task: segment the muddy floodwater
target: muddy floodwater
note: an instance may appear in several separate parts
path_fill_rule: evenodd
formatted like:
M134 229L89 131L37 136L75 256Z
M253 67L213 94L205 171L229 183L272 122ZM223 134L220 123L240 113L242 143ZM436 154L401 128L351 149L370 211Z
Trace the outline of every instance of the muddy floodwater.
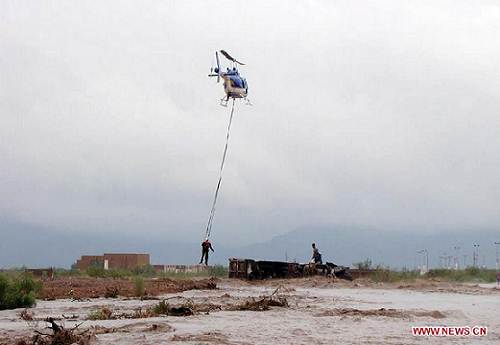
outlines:
M91 343L98 344L368 344L500 344L500 290L493 285L448 284L444 283L376 284L362 281L348 282L332 282L326 278L307 279L281 280L256 283L225 279L217 281L217 290L192 290L162 295L158 298L168 298L170 305L181 304L188 300L192 303L211 307L187 316L169 316L138 318L122 318L106 320L86 320L91 313L106 307L116 315L130 315L135 311L157 305L159 301L124 298L100 298L75 301L64 299L49 301L38 301L37 306L31 310L34 320L26 321L20 318L21 310L0 311L0 344L15 344L20 338L32 336L34 331L48 332L47 323L42 320L48 316L58 318L67 329L83 322L78 329L83 331L89 329L96 334ZM480 337L414 337L411 331L411 326L477 326L488 326L488 335ZM231 310L247 301L255 300L273 294L287 300L288 306L270 306L268 310L259 311L245 310Z

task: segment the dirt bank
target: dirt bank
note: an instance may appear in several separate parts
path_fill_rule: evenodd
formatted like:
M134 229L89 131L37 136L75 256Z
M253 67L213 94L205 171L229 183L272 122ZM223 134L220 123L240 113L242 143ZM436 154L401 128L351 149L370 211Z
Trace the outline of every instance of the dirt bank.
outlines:
M194 313L184 316L148 314L143 312L159 306L159 301L124 297L91 299L87 301L75 301L67 298L53 301L38 301L36 307L27 311L33 317L28 321L22 318L23 309L0 311L0 344L12 345L23 339L32 339L36 331L50 334L46 317L52 317L68 330L78 326L78 332L93 335L90 345L179 344L235 344L240 345L297 344L362 344L419 345L424 339L412 335L411 326L429 326L450 325L454 326L479 325L488 327L488 335L479 339L438 337L425 339L425 344L470 344L479 342L483 345L498 345L500 340L500 300L496 290L483 288L481 293L469 293L475 290L480 291L481 287L457 285L450 293L446 291L448 283L414 284L403 286L396 284L373 284L361 281L333 284L327 279L310 279L274 280L256 283L229 279L217 280L217 289L191 290L164 294L160 299L165 299L169 307L190 306ZM276 301L286 298L286 305L276 306L272 303L262 306L263 296L275 296ZM105 308L113 313L106 319L93 319L88 317ZM174 289L189 288L190 281L173 281ZM196 280L196 285L205 280ZM138 315L132 318L128 315Z
M132 297L136 295L136 287L134 281L130 279L96 278L84 277L65 277L63 278L57 278L51 281L47 281L43 282L43 287L37 298L48 300L53 299L70 298L77 299L107 297L113 297L110 295L116 295L126 297ZM215 277L210 279L188 280L180 279L176 280L170 279L144 279L144 292L145 296L155 296L167 293L175 293L190 290L206 290L215 289L217 285Z
M439 293L451 293L477 295L486 294L495 294L500 296L500 289L493 286L482 286L479 284L442 281L438 279L418 279L411 281L389 282L375 282L367 278L357 279L353 281L349 281L318 276L312 277L289 279L277 279L254 281L246 281L234 283L229 280L221 280L229 285L241 284L249 286L268 286L266 287L289 286L295 288L318 288L322 289L337 288L362 289L370 288L371 289L395 289Z

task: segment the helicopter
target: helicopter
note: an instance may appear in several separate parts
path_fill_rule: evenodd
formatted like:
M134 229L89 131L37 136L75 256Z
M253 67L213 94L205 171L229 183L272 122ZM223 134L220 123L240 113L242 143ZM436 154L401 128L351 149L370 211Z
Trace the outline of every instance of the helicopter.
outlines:
M217 67L211 69L209 77L217 77L217 83L222 78L224 82L223 85L226 96L221 99L221 105L226 106L230 98L235 99L244 99L250 105L248 98L247 100L248 88L248 84L245 79L239 74L238 65L245 65L244 63L240 62L234 58L224 50L220 50L220 53L227 59L232 62L231 68L227 67L226 72L223 72L221 68L218 51L215 52Z

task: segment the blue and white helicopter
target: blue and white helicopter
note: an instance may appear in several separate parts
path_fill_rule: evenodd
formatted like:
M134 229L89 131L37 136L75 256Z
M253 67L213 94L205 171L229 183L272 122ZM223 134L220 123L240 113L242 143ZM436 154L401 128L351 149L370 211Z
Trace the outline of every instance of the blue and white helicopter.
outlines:
M215 53L216 59L217 67L211 69L211 73L207 76L212 77L217 77L217 82L219 82L221 77L224 81L223 85L226 96L221 99L221 105L226 106L230 98L235 99L242 99L246 100L247 104L251 104L247 98L248 90L248 85L245 78L240 75L238 69L237 70L238 65L246 65L238 61L227 53L225 50L220 50L221 54L230 61L232 62L231 67L228 67L225 72L222 71L219 58L218 52Z

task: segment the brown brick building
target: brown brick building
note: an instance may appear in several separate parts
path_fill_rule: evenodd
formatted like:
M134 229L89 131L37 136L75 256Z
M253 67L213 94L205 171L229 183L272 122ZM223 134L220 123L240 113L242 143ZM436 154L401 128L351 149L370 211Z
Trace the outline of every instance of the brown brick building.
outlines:
M103 261L104 257L102 256L90 255L84 255L79 259L77 260L74 266L78 269L86 269L92 266L103 267Z
M149 254L116 253L106 253L100 256L92 255L84 255L79 259L75 262L75 268L84 270L92 266L102 267L105 269L115 269L119 268L124 269L129 269L146 266L150 264L150 258Z

